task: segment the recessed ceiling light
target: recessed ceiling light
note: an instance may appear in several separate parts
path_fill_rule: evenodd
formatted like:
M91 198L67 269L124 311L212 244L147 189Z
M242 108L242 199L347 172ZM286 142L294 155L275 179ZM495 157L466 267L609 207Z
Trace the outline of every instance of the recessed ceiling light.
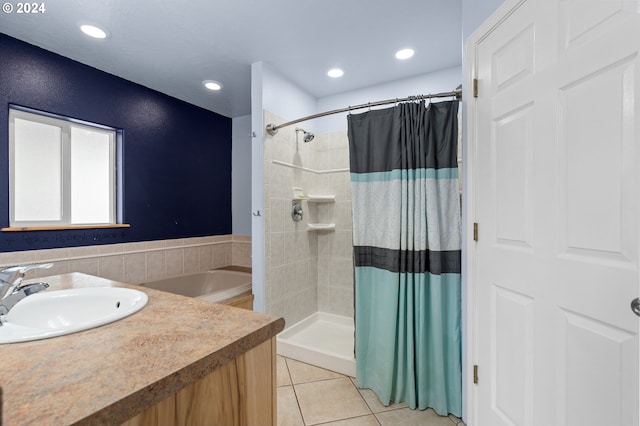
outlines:
M342 69L335 68L328 71L327 74L329 77L336 78L343 76L344 72Z
M212 80L205 80L204 82L203 80L203 85L209 90L214 91L218 91L222 89L223 85L219 82Z
M80 29L84 33L89 36L94 38L103 39L107 37L107 32L103 30L102 29L92 25L81 25Z
M400 60L403 60L411 58L414 54L414 50L409 48L404 48L406 49L402 49L397 52L396 51L395 57Z

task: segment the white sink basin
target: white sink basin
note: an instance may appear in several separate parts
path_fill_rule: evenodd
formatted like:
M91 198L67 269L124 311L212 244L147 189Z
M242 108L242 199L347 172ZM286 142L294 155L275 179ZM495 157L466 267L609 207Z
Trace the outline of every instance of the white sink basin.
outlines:
M2 324L0 328L0 343L12 343L51 338L93 328L119 320L140 310L147 304L148 296L143 292L132 289L116 287L90 287L55 291L45 291L31 295L17 303L7 315L0 317Z

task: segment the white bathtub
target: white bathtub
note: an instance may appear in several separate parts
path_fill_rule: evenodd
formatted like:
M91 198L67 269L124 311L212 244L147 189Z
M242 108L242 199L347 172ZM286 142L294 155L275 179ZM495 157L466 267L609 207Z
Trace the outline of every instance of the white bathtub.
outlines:
M149 282L142 284L143 286L180 295L202 299L214 303L218 303L250 291L252 289L251 274L245 272L226 270L213 270L209 271Z

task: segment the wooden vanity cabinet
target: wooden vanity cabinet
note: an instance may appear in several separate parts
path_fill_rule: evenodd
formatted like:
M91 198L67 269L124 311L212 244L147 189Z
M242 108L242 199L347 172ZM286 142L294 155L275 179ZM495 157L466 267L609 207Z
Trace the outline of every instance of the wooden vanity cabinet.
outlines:
M149 408L123 424L125 426L196 425L246 426L255 425L276 426L276 341L275 337L255 347L157 404Z

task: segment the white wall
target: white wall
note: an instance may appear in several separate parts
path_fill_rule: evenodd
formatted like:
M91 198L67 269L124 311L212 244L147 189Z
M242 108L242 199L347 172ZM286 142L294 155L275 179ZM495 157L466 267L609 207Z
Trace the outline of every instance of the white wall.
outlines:
M461 67L454 67L401 80L394 81L353 91L317 99L289 81L275 70L271 68L266 64L262 64L263 74L262 84L263 108L289 121L318 113L364 103L396 98L401 98L413 95L452 91L462 82ZM346 113L323 117L298 124L298 126L317 133L331 132L346 129Z
M267 64L262 62L262 109L270 112L289 121L309 115L317 113L317 103L314 97L288 80ZM313 122L299 124L305 126L304 128L309 131L315 131ZM270 123L263 123L266 125Z
M258 312L264 312L265 307L264 302L265 245L264 236L264 204L263 141L264 135L263 112L263 62L252 63L251 80L251 104L252 150L251 154L252 182L251 200L252 222L252 290L254 294L254 310Z
M252 172L251 163L251 115L247 115L238 117L232 119L232 233L235 235L251 235L251 177Z
M344 108L349 106L390 99L407 97L417 95L452 91L462 83L462 73L461 67L454 67L438 71L391 82L358 90L335 95L319 99L317 103L319 112L327 111ZM347 129L347 112L324 117L313 120L315 125L315 132L322 133ZM393 107L392 103L378 108L384 108ZM353 112L358 113L366 112L366 108Z

